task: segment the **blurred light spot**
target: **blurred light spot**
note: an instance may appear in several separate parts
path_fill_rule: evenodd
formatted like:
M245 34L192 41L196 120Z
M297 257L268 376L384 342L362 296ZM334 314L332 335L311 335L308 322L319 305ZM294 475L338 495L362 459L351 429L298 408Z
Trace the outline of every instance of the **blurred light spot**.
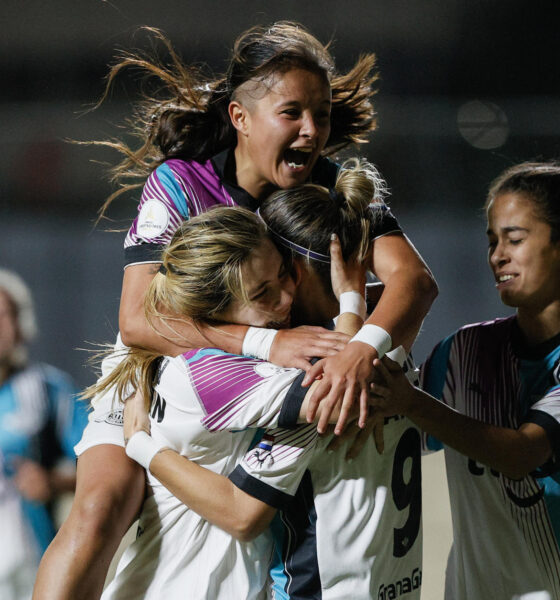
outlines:
M480 149L493 149L502 146L505 142L508 136L509 130L509 126L507 118L503 110L498 106L490 102L484 102L476 100L464 104L459 108L457 118L458 127L461 134L466 141L473 146Z

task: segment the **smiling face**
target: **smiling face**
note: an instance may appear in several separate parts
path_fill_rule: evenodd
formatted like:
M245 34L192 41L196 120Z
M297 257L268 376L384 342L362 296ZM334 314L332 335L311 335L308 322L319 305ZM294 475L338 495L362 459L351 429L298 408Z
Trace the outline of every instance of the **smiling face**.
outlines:
M250 325L260 327L273 327L277 328L289 326L290 320L290 312L295 291L295 285L293 280L285 266L283 259L274 245L269 239L264 239L260 246L255 249L241 267L242 284L249 302L237 298L232 300L227 309L219 315L219 319L224 322Z
M282 74L274 74L264 82L248 82L236 92L237 101L233 101L230 106L230 117L238 132L238 144L235 151L237 183L256 198L262 198L274 188L289 188L304 183L309 177L315 163L326 143L330 133L331 90L325 76L297 68Z
M560 243L551 242L551 227L538 216L533 202L524 195L513 193L504 193L496 197L488 208L488 235L489 243L488 260L495 277L497 289L504 304L535 314L554 304L560 304Z

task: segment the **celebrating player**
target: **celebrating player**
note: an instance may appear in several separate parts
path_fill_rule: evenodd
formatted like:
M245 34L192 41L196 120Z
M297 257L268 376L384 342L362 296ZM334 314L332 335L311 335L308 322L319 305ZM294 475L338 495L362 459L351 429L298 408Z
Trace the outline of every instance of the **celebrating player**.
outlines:
M370 435L360 456L349 464L343 451L327 454L328 437L320 440L310 460L298 459L297 467L278 462L279 445L285 443L270 431L263 439L267 444L249 452L245 460L232 473L231 480L207 473L172 452L157 455L150 466L152 475L197 513L242 540L255 535L268 523L276 507L283 513L272 529L277 549L273 573L275 598L355 598L361 600L392 594L391 590L400 589L410 598L420 598L421 562L420 433L407 418L391 419L384 428L385 450L380 456ZM364 163L343 166L334 191L311 185L274 193L258 209L272 237L289 261L293 261L298 284L291 318L304 322L324 323L337 315L338 305L331 284L328 231L336 231L344 257L352 254L359 242L361 256L366 255L373 236L382 235L387 229L377 229L387 208L383 204L368 210L377 178L371 166ZM210 430L243 429L251 423L245 401L229 401L225 395L223 377L236 364L245 364L258 373L267 373L276 390L284 384L287 394L282 396L281 425L294 427L305 410L304 389L299 385L305 373L287 381L284 371L220 353L208 350L189 362L189 369L181 371L182 384L176 374L173 388L162 380L172 376L168 365L156 388L155 406L171 405L183 412L188 409L173 389L182 390L194 377L199 395L210 412L210 397L220 396L220 412L203 417ZM172 434L169 428L179 428L177 417L154 408L152 424L155 439L203 465L191 448L165 441L184 438L184 428ZM286 473L292 468L300 479L308 461L310 465L294 498L279 498L260 482L271 470ZM112 589L125 589L132 571L143 571L144 555L149 552L146 526L141 525L144 533L121 564L120 573ZM145 424L141 409L130 414L133 404L126 407L134 424L125 426L128 435ZM253 411L263 402L251 397ZM140 456L129 446L130 456ZM241 381L241 375L235 372L234 381Z
M307 366L310 356L323 356L341 347L342 337L335 333L304 329L281 331L276 335L245 327L203 330L203 335L186 322L170 331L163 319L148 327L140 300L159 267L161 249L181 222L216 205L256 207L275 188L289 188L309 180L333 187L338 167L322 155L354 142L365 141L365 135L374 128L371 85L374 57L366 54L347 74L337 74L328 50L299 25L281 22L267 28L254 28L238 37L226 76L218 79L206 78L192 68L184 67L172 51L173 70L137 56L128 56L112 69L111 79L125 66L136 66L159 78L168 87L170 97L143 104L145 111L135 117L143 144L136 153L120 144L127 157L116 175L148 175L137 215L125 242L126 263L119 320L124 342L174 356L189 347L212 344L229 351L259 354L285 366ZM113 407L114 394L108 393L98 401L78 450L79 457L77 494L70 515L42 562L36 586L36 598L96 598L100 594L111 557L142 503L144 485L141 470L123 454L119 410ZM400 230L374 241L369 265L386 288L361 340L349 344L334 367L329 362L323 382L334 382L329 399L331 408L341 396L344 382L349 385L339 430L356 388L366 390L372 358L416 332L435 296L436 288L430 272ZM104 373L113 368L115 361L104 364ZM366 408L362 405L362 425Z
M376 386L380 409L407 415L430 435L429 444L432 449L445 448L454 536L446 577L446 598L455 600L505 598L545 589L555 598L560 597L560 377L560 163L524 163L506 170L491 186L486 205L488 223L489 261L502 302L517 309L515 316L464 327L438 345L422 369L422 387L436 398L411 387L393 365L381 366L389 388Z

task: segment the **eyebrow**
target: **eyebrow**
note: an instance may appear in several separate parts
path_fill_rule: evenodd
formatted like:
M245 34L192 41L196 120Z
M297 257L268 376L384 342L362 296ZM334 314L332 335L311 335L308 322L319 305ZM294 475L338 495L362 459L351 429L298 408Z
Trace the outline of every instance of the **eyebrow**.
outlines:
M519 232L517 231L527 232L530 230L528 229L523 227L517 226L508 226L506 227L502 227L500 231L504 233ZM491 228L487 229L486 234L490 235L495 233L494 232Z
M256 289L247 292L247 296L250 300L255 296L259 294L270 282L270 280L266 280L261 283ZM283 269L287 268L286 267L283 260L281 260L279 269L278 270L278 275L279 277Z

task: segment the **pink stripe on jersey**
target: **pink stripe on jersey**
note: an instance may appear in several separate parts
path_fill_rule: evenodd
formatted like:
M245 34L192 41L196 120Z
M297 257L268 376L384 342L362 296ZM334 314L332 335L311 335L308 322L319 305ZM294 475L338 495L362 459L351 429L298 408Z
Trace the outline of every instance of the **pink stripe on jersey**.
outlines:
M250 396L259 388L264 380L255 370L255 366L259 361L244 357L219 353L215 350L190 351L183 356L188 369L192 385L207 416L202 420L202 424L211 431L222 428L225 422L230 422L249 400Z

